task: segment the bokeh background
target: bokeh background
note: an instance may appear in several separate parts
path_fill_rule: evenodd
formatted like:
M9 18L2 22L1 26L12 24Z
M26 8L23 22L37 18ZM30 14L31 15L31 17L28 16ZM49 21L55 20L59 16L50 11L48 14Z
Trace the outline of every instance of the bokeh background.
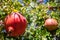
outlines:
M0 0L0 40L59 40L60 38L60 0L42 0L44 1L36 0ZM18 11L24 16L25 16L28 22L28 23L25 33L21 36L13 38L15 37L8 37L4 27L6 25L3 24L4 20L5 17L13 11L13 10ZM58 29L57 29L51 33L53 33L53 35L44 27L44 23L46 19L50 17L50 15L53 19L54 17L58 22ZM53 10L51 10L47 7L50 6L51 6Z

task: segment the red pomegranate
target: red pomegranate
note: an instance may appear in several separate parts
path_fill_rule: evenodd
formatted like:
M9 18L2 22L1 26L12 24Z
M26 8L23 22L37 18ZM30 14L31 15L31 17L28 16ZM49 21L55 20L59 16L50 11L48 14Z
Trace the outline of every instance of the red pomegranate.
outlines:
M50 18L46 20L44 25L45 25L46 28L50 31L56 30L58 27L57 28L58 24L58 23L56 19Z
M5 23L5 28L7 33L9 33L9 36L13 36L13 37L21 35L24 33L27 25L27 21L26 18L19 13L17 12L12 12L11 14L7 15L4 21Z

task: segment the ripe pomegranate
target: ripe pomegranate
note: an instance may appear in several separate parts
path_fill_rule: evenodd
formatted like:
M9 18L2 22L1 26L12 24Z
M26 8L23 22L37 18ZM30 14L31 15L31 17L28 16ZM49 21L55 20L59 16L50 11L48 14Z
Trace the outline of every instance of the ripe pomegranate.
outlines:
M45 22L45 24L44 24L46 28L50 31L56 30L58 27L57 28L58 24L57 20L52 18L48 18Z
M21 35L24 33L27 25L27 21L26 18L19 13L17 12L12 12L11 14L7 15L4 21L5 25L6 32L10 35L8 36L13 36L13 37Z

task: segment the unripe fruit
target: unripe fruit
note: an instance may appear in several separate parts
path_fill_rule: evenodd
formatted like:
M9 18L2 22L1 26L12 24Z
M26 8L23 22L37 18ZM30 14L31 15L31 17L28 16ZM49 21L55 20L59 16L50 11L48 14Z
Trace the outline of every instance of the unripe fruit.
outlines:
M56 30L58 27L57 28L58 24L58 23L56 19L50 18L46 20L44 25L45 25L46 28L50 31Z
M26 18L19 13L17 12L12 12L11 14L7 15L7 16L4 21L5 25L6 32L9 33L9 36L13 36L13 37L21 35L24 33L27 25L27 21Z

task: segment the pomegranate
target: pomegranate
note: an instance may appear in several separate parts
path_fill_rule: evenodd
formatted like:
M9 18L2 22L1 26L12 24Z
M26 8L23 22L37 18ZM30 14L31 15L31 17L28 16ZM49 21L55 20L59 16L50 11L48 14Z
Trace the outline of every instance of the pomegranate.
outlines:
M13 36L13 37L21 35L24 33L27 25L27 21L26 18L19 13L17 12L12 12L11 14L7 15L4 21L5 25L6 32L10 35L8 36Z
M45 22L45 24L44 24L46 28L50 31L56 30L58 27L57 28L58 24L57 20L52 18L48 18Z

